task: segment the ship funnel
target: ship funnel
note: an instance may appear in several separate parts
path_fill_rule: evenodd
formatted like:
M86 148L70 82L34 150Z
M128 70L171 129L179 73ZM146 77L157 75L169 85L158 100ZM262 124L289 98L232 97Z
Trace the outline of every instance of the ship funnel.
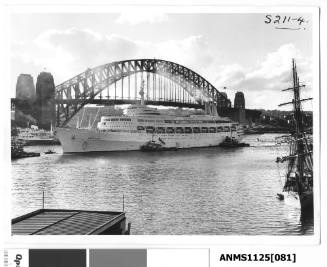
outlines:
M217 107L215 103L213 102L206 102L204 103L205 105L205 114L207 115L218 116L217 109Z
M216 103L212 103L212 115L218 117L217 107Z
M210 103L208 102L204 102L205 108L205 115L209 115L210 113Z

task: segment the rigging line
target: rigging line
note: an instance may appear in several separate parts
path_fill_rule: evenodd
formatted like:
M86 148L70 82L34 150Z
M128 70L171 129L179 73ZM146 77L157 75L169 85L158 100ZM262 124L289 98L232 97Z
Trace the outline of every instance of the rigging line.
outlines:
M307 165L308 168L311 168L311 171L313 166L312 161L312 151L310 151L308 141L306 137L304 139L305 151L306 149L308 155L309 156L305 157L305 161Z
M307 165L307 167L310 173L311 171L312 173L312 166L309 160L307 159L309 158L305 158L305 161Z
M306 147L307 151L309 151L309 155L307 158L311 165L312 168L313 162L312 156L313 152L313 147L312 147L311 151L309 150L308 146L307 139L306 142Z

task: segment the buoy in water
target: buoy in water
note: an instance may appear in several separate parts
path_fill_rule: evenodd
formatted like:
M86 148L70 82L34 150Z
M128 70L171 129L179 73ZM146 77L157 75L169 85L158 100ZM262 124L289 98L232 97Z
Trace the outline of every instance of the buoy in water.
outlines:
M280 200L284 200L284 195L280 193L277 193L277 198Z

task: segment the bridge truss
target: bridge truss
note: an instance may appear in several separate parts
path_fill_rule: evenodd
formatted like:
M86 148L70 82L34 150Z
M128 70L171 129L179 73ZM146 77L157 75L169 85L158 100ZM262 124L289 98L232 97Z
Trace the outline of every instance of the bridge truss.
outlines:
M67 124L73 116L87 104L100 104L104 105L125 104L130 104L134 103L140 99L138 92L143 79L145 84L144 88L146 104L153 105L175 106L182 107L199 108L203 107L204 102L212 102L216 104L218 108L228 106L229 101L224 94L220 93L213 85L200 75L188 68L179 64L173 62L157 59L137 59L133 60L118 61L110 63L89 69L65 82L56 86L56 100L57 126L63 126Z

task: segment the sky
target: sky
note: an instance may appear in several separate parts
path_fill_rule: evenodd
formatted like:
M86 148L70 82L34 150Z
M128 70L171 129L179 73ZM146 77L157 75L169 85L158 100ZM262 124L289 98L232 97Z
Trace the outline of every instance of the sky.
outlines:
M291 86L291 59L296 58L300 80L307 85L303 93L303 97L312 96L312 73L313 63L311 18L310 14L279 14L295 17L302 16L306 21L305 25L299 30L276 29L274 23L265 23L266 15L262 13L224 14L213 13L209 14L188 14L149 12L129 12L125 13L104 13L98 14L72 13L32 14L21 13L11 14L11 82L12 94L14 98L16 81L19 74L26 73L33 75L35 83L38 74L43 71L51 72L57 85L89 68L115 61L140 58L156 58L172 61L190 68L205 78L220 91L225 92L233 102L235 92L241 91L245 94L246 108L276 109L279 103L288 102L292 96L281 92L282 89ZM312 109L309 103L306 109Z

